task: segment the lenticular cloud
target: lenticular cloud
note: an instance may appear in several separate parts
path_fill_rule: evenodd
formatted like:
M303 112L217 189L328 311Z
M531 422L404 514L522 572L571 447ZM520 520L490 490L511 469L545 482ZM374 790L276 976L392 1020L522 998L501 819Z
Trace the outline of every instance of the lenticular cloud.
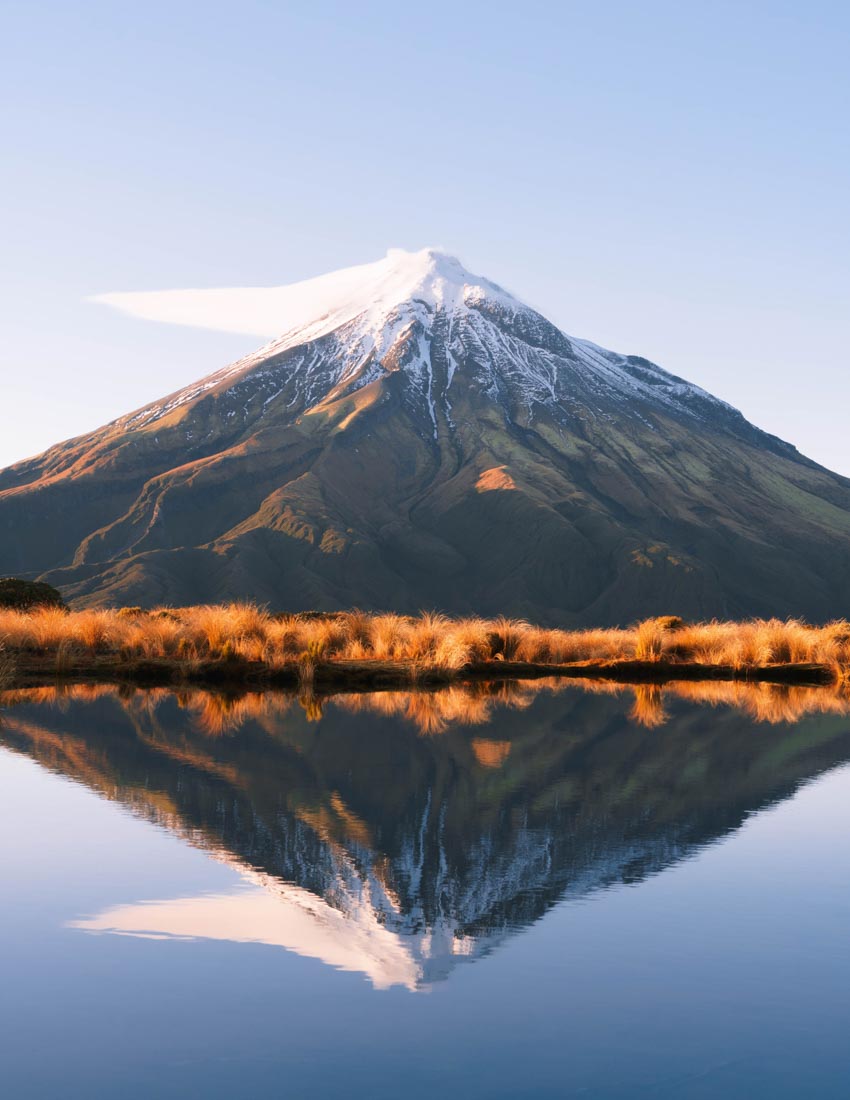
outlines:
M220 288L108 293L94 297L92 301L113 307L128 315L148 320L268 338L310 325L321 319L343 324L369 309L403 301L417 291L425 273L436 269L460 267L455 260L429 249L414 254L393 248L384 259L373 263L355 266L293 284L275 287ZM445 285L454 285L456 272L447 270L443 273ZM499 290L487 280L480 281L491 290Z
M108 293L91 298L93 302L110 306L128 315L147 320L267 338L276 334L280 327L274 320L276 313L276 298L284 288L222 288Z

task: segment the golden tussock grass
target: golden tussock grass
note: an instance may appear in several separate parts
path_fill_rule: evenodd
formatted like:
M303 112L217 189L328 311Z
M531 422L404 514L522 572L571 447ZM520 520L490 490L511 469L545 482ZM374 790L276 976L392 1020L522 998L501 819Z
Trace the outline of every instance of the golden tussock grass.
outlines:
M59 669L87 656L104 655L127 660L152 659L185 662L229 659L260 663L272 669L289 665L298 666L304 690L309 690L317 663L364 660L408 663L414 671L429 668L456 670L473 663L496 661L560 664L622 660L723 665L739 670L783 663L812 663L832 667L837 678L850 676L850 622L840 621L817 627L795 620L760 620L687 624L672 616L647 620L629 628L572 631L542 628L520 620L471 618L453 619L432 612L413 617L389 613L373 615L357 610L326 615L273 615L249 602L146 611L136 608L66 612L52 607L25 612L0 610L0 646L7 662L24 654L54 655Z

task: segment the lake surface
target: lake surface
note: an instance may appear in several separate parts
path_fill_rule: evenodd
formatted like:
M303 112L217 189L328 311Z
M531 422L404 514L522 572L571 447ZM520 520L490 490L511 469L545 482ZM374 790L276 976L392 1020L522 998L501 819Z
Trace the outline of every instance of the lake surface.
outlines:
M826 691L697 685L668 692L543 685L420 695L387 694L320 701L272 695L237 698L101 689L17 692L0 698L0 870L0 1024L3 1094L10 1097L467 1097L840 1098L850 1096L850 717L845 700Z

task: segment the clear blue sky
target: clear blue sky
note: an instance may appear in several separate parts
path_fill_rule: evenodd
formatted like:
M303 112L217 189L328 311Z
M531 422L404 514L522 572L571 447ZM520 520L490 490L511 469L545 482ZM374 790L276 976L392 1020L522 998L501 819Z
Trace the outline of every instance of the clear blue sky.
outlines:
M808 2L427 4L236 2L5 0L0 48L2 264L0 466L82 432L216 369L258 343L254 339L140 321L85 300L109 291L278 284L381 257L389 247L441 246L538 307L569 333L650 358L739 406L749 418L850 476L847 359L850 330L850 146L848 142L850 11L845 3Z

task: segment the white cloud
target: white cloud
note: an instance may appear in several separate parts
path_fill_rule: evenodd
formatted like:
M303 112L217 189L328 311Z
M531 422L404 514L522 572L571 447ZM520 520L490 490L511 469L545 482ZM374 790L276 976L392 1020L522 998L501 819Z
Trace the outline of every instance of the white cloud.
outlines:
M141 319L231 333L251 335L267 339L275 336L298 323L299 311L291 318L293 302L286 302L288 287L272 288L243 288L197 289L109 293L92 297L91 301L112 307L125 314Z
M362 315L384 316L390 307L409 298L427 296L439 298L462 293L464 285L477 280L454 259L432 248L412 253L392 248L381 261L355 266L293 284L276 287L172 290L102 294L92 299L136 318L271 339L299 329L303 335L316 336ZM499 288L483 280L492 292L504 294Z

